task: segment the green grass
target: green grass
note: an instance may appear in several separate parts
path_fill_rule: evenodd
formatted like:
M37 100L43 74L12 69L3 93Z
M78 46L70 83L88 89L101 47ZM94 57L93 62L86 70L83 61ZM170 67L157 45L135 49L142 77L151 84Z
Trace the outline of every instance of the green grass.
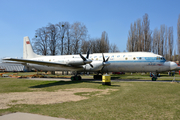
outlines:
M140 73L131 73L133 74L129 73L124 73L126 74L118 75L111 75L111 79L120 79L127 80L125 79L132 80L136 79L141 80L151 80L150 74L148 73L142 73L144 74ZM174 76L170 76L166 73L162 73L160 74L161 76L156 80L173 80L174 78ZM175 75L175 80L180 80L180 76L177 72Z
M111 77L112 81L114 79L120 79L127 80L125 79L132 80L136 79L141 80L151 80L151 78L149 72L145 73L127 73L120 75L116 75L112 74ZM9 75L13 75L14 74L14 76L21 76L34 75L38 73L36 72L21 72L15 73L10 72L5 74ZM160 72L161 76L160 78L159 76L157 80L173 80L174 78L174 76L170 76L166 73L168 72L163 72L165 73L161 73ZM61 78L65 77L69 77L69 78L73 75L53 75L49 74L44 76L49 77L56 77L54 78L59 77ZM92 79L93 77L93 75L81 75L82 79ZM180 80L180 76L177 72L175 75L175 80ZM45 72L37 72L40 74L45 74Z
M111 89L117 89L117 91L113 91L109 94L105 95L101 95L101 97L95 96L96 92L89 93L91 92L84 93L86 92L79 92L74 94L82 96L87 96L89 99L79 101L75 102L68 102L55 104L43 105L29 105L25 104L15 105L10 108L6 109L0 109L0 115L13 112L24 112L45 115L49 116L66 118L79 120L90 119L100 120L129 119L180 119L180 83L175 83L167 82L169 83L153 82L112 82L112 86L102 86L100 82L75 82L67 81L69 82L49 81L37 81L18 79L6 79L0 78L0 93L18 92L33 91L53 91L61 89L78 88L82 88Z

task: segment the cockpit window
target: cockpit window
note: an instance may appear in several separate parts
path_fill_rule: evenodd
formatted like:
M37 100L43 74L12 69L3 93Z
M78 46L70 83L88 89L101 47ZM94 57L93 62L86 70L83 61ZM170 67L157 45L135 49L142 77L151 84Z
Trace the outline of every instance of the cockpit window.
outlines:
M163 60L165 60L166 62L166 60L163 56Z
M165 61L167 60L163 57L157 57L157 60L165 60Z

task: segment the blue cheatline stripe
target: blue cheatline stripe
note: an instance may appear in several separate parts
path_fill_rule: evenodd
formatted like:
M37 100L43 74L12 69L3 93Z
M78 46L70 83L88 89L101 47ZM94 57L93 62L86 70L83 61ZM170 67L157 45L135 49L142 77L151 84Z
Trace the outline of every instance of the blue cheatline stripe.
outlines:
M155 63L153 62L158 63L164 63L166 61L161 60L163 61L157 60L149 60L151 61L147 60L146 61L142 60L144 61L140 60L125 60L127 61L122 60L124 61L109 61L107 62L114 63L132 63L130 62L135 63L140 63L147 62L151 62Z

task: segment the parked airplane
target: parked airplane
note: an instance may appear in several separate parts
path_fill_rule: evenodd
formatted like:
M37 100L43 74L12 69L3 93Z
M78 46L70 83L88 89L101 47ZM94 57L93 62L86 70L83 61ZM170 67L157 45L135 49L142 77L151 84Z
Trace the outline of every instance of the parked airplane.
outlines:
M130 52L108 53L99 53L89 54L89 50L86 56L81 54L77 55L66 55L52 56L48 56L38 55L34 53L30 42L29 37L24 37L23 54L23 59L11 58L6 58L2 60L6 60L20 62L28 67L31 67L37 69L35 70L52 71L76 71L75 75L70 78L73 80L81 80L81 76L78 76L78 72L95 72L99 73L114 72L124 71L125 72L150 72L154 73L152 80L156 80L157 78L156 74L159 72L176 70L176 69L180 70L180 66L179 68L176 63L172 62L166 62L165 58L160 55L155 54L150 52ZM100 76L101 77L100 75L95 75L94 77L96 78Z

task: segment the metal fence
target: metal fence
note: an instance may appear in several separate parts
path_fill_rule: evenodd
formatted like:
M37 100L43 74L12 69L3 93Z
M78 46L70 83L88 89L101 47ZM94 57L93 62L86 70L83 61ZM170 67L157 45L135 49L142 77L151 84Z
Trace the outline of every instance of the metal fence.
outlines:
M20 64L16 64L6 63L0 63L0 71L26 71L25 66Z

